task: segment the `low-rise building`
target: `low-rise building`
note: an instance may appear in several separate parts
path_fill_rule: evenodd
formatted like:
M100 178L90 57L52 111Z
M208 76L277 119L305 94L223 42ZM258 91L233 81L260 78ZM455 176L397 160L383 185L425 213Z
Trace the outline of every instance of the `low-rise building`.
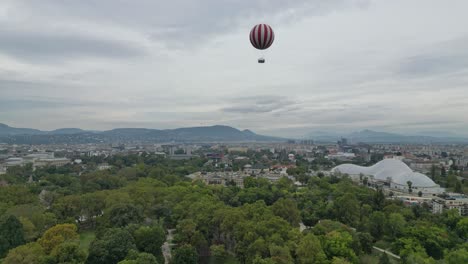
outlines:
M258 174L269 172L269 168L270 167L259 164L252 165L248 164L244 166L244 171L246 174L253 175L260 175Z
M425 173L430 172L433 166L439 166L440 163L438 161L426 160L420 160L416 161L413 161L409 163L409 167L415 171Z
M106 163L101 163L103 164L99 164L97 167L97 169L102 171L103 170L107 170L112 168L112 166Z
M0 175L5 174L6 174L7 170L8 169L4 166L0 165Z
M8 168L8 167L19 166L23 166L25 163L24 159L20 157L11 157L7 159L6 159L4 163L4 166Z
M435 213L441 213L446 210L454 209L458 210L460 215L463 216L468 216L468 199L467 197L463 197L459 196L462 198L450 196L449 197L443 198L438 197L433 199L432 202L432 212Z
M34 167L51 166L63 166L70 163L70 160L66 158L48 158L44 159L38 159L33 162Z
M331 153L326 156L325 157L325 158L330 159L346 160L350 160L356 157L357 156L353 153L339 152L335 153Z
M401 200L404 204L409 205L414 205L421 204L425 203L430 205L432 202L432 198L428 197L410 196L403 195L399 196L393 196L393 199Z

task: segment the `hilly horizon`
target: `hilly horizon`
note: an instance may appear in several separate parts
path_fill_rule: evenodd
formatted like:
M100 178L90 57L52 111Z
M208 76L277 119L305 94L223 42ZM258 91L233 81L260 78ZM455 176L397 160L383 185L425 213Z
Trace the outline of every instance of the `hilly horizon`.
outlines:
M247 129L241 130L228 126L219 125L196 127L190 127L171 129L128 128L118 128L102 131L91 131L78 128L63 128L50 131L42 131L37 129L25 128L16 128L0 123L0 142L11 143L40 144L65 143L69 142L84 143L115 142L128 141L151 142L163 142L167 141L186 142L190 142L217 141L221 142L246 141L273 141L275 142L287 140L283 138L266 136L257 134Z
M222 142L245 141L261 141L265 142L270 141L275 142L282 141L286 141L288 137L276 137L257 134L248 129L242 130L229 126L221 125L190 127L186 127L171 129L131 128L116 128L108 130L98 131L85 130L78 128L61 128L49 131L45 131L31 128L21 128L11 127L0 122L0 142L11 143L15 143L24 142L33 144L37 142L41 144L58 143L70 142L75 139L78 143L112 142L127 141L158 142L168 141L185 142L217 141ZM341 138L347 138L350 142L375 143L464 143L468 142L468 138L451 133L445 133L442 131L422 133L419 135L404 135L396 133L377 131L367 129L350 133L344 133L320 131L310 133L303 138L309 138L319 142L335 142Z

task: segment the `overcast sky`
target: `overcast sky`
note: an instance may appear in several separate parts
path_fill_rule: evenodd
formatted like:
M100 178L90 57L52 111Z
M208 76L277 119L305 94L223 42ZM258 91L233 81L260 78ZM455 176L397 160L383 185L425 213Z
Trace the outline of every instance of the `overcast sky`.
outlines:
M170 128L221 124L271 135L298 136L314 131L355 131L365 129L406 133L422 131L446 131L468 136L468 1L464 0L297 0L293 1L277 0L171 0L38 0L0 0L0 123L18 127L30 127L48 130L64 127L76 127L99 130L124 127ZM249 31L257 23L269 23L275 31L275 43L265 52L254 50L249 41ZM256 63L259 56L266 57L266 64Z

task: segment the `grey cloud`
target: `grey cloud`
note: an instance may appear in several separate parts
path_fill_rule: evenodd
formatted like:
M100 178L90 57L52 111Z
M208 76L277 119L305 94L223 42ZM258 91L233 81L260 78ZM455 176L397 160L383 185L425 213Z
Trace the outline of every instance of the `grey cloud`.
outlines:
M145 50L140 46L135 44L102 38L96 36L64 32L30 31L0 29L1 40L0 43L0 52L12 56L25 60L51 60L70 59L78 57L88 57L126 58L130 57L141 56L145 54Z
M302 133L309 129L335 128L350 131L367 128L406 129L420 127L441 129L463 127L466 108L468 73L468 40L462 38L436 44L441 39L455 38L467 32L463 27L444 19L437 22L442 29L413 25L415 15L422 14L448 16L436 6L416 1L380 1L366 9L368 1L350 0L300 0L296 1L270 0L237 1L233 0L176 0L172 1L144 0L139 1L121 0L43 0L39 1L17 0L2 0L0 5L0 117L10 122L24 122L21 126L38 126L78 126L95 129L123 126L141 126L159 128L170 128L183 126L225 124L248 129L292 133ZM227 51L224 45L249 45L246 35L256 21L270 23L278 30L278 47L265 65L246 64L247 52ZM459 11L452 19L464 22L466 16ZM123 61L93 60L89 57L119 59ZM306 49L290 48L294 41ZM394 13L401 12L401 19L395 23ZM163 60L155 59L155 54L168 56ZM2 12L5 4L11 3L6 13ZM446 7L455 11L454 6L439 4ZM210 49L198 48L209 43ZM10 78L26 82L2 80ZM60 60L73 58L65 64ZM408 36L422 36L416 40ZM173 49L186 46L183 51ZM396 46L395 40L404 40ZM447 123L438 122L446 117Z
M405 76L412 76L416 77L425 76L429 76L437 74L442 74L449 73L463 69L468 68L468 53L464 54L457 54L459 55L451 54L445 55L429 54L412 57L407 59L401 66L399 73Z
M468 37L463 37L440 43L431 47L426 47L420 54L406 58L401 62L397 71L397 74L405 77L419 77L432 76L457 72L463 70L468 69L468 51L466 48L468 45Z
M35 1L23 1L17 0L13 3L17 6L16 11L20 13L27 9L32 15L37 10L41 10L41 18L56 17L63 17L67 19L87 19L98 23L102 22L116 24L145 31L152 40L165 43L170 47L197 46L200 40L206 39L210 36L222 32L228 32L237 30L237 26L249 18L256 18L261 22L273 22L278 16L283 20L290 20L312 15L321 15L340 9L351 7L365 7L369 0L299 0L295 1L273 0L266 1L262 0L243 1L227 0L182 0L166 1L142 0L137 3L133 1L109 0L56 1L52 0ZM247 27L246 32L251 29Z
M451 125L460 125L464 123L462 122L457 121L437 120L431 120L433 121L428 121L422 122L418 121L412 122L398 122L394 124L388 125L382 125L378 127L385 128L404 127L408 128L409 127L413 128L426 127L440 126Z
M273 96L257 96L252 97L244 97L236 98L232 100L231 106L223 108L222 111L228 113L240 113L244 114L251 113L265 113L281 111L291 111L298 108L297 105L298 103L290 99L285 97Z
M43 100L20 99L0 99L0 112L5 111L31 110L34 110L48 108L67 107L71 106L70 102L45 101Z

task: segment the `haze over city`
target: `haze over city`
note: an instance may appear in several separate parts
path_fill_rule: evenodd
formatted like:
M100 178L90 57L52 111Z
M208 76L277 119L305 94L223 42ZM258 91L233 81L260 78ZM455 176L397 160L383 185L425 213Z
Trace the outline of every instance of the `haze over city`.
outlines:
M70 1L31 1L5 0L0 3L0 122L17 127L31 127L46 130L67 127L100 130L122 127L172 128L193 126L226 125L274 136L300 136L315 131L329 131L350 132L365 129L412 134L422 131L441 131L467 135L468 121L466 117L467 107L468 32L467 1L376 1L357 0L343 1L166 1ZM263 22L271 24L275 31L275 43L264 54L251 47L248 37L252 25ZM266 56L266 64L257 64L257 56Z

